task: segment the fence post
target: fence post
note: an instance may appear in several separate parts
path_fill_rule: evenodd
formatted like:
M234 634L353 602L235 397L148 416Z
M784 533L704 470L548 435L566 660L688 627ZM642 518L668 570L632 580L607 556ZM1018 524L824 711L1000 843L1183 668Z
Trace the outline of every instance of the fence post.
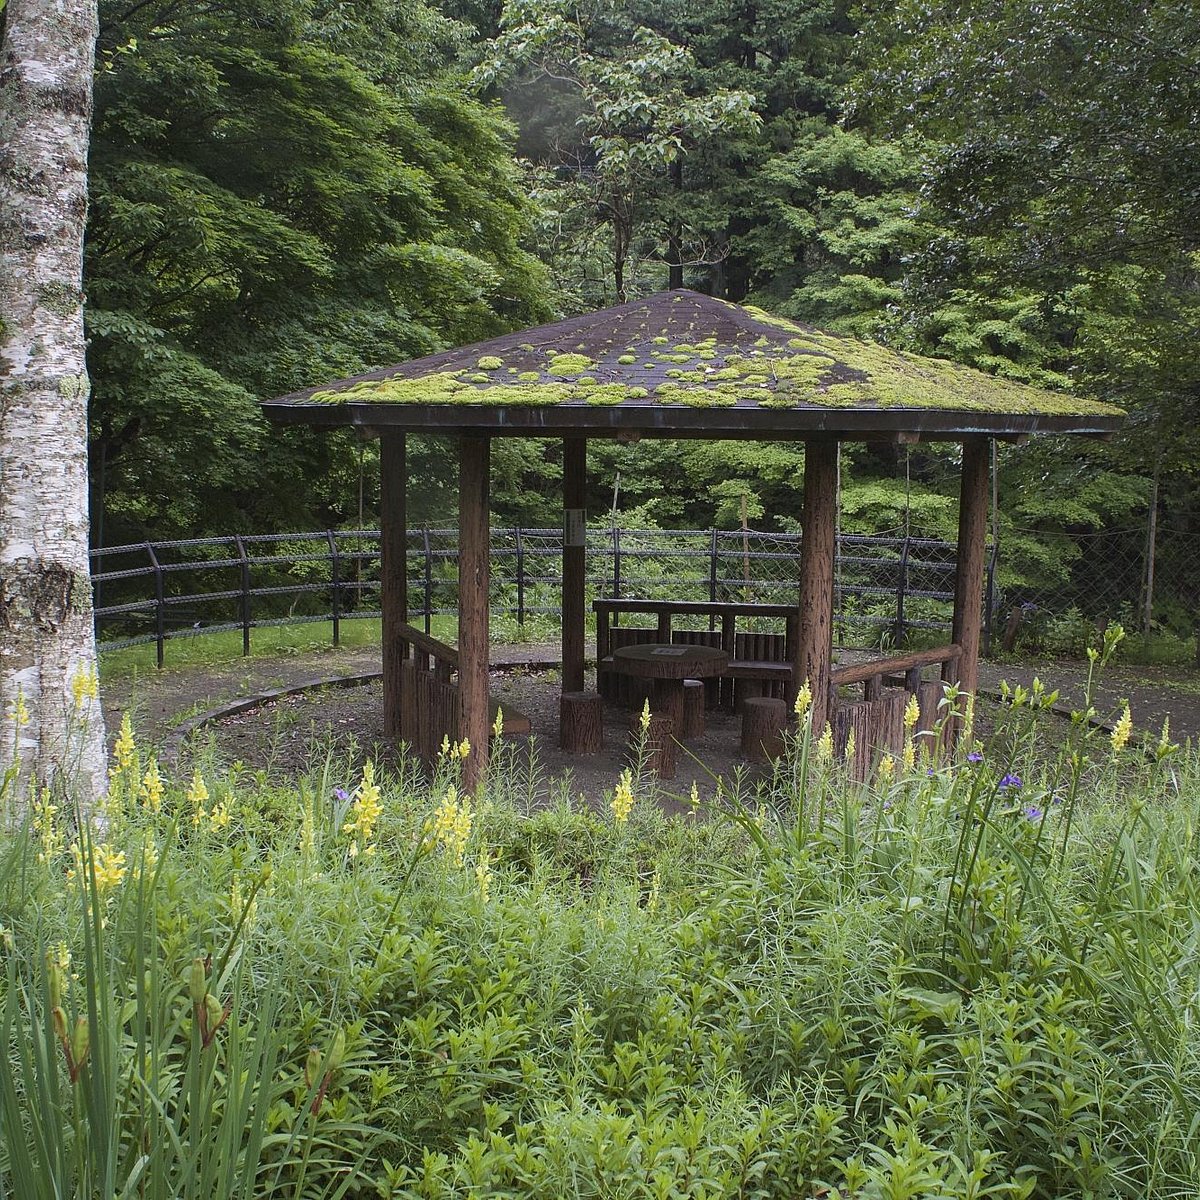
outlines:
M428 525L423 530L424 578L424 631L428 636L431 632L432 556Z
M903 645L906 633L905 616L905 601L907 588L911 538L906 534L901 555L899 577L897 590L896 617L894 629L894 643L898 647Z
M162 669L164 662L165 628L165 596L164 573L160 562L151 543L146 541L145 548L153 569L155 580L156 620L156 663L158 668Z
M525 625L525 590L524 567L524 547L522 527L514 527L514 532L516 551L517 597L517 620L519 628Z
M243 656L249 656L251 652L250 643L251 600L250 593L250 566L247 556L243 537L239 534L234 536L235 544L240 562L240 573L241 595L240 600L243 637Z
M336 649L340 644L340 587L341 583L340 556L335 535L332 530L327 530L327 537L331 558L332 606L332 620L333 644Z

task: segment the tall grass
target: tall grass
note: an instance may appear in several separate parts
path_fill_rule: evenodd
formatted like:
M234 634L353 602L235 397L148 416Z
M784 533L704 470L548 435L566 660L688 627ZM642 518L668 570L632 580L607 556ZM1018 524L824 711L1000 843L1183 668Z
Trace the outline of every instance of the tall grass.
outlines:
M728 781L711 810L663 818L652 779L635 767L597 807L529 808L537 756L505 754L487 792L464 796L452 747L429 785L404 765L396 776L355 775L331 757L292 792L211 776L169 782L159 799L132 738L118 755L102 843L41 805L21 832L0 844L0 922L5 926L0 1076L0 1196L699 1197L1194 1197L1200 1189L1200 852L1200 758L1160 740L1119 745L1081 716L1066 739L1044 737L1048 690L1012 694L995 733L968 758L933 760L916 743L866 785L846 780L822 737L803 727L767 785Z

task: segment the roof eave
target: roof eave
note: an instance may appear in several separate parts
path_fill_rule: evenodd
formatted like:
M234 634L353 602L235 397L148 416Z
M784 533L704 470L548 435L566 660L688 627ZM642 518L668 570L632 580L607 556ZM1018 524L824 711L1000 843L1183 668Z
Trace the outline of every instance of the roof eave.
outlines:
M267 417L276 423L329 429L354 427L371 436L385 429L436 434L473 433L494 436L557 437L749 438L795 440L810 437L836 437L848 440L888 440L906 435L925 441L956 441L975 436L1018 437L1034 434L1110 435L1121 427L1124 418L1114 414L993 413L937 408L857 408L806 406L766 408L756 406L698 407L654 403L605 406L582 404L491 406L348 403L340 405L269 401L262 406Z

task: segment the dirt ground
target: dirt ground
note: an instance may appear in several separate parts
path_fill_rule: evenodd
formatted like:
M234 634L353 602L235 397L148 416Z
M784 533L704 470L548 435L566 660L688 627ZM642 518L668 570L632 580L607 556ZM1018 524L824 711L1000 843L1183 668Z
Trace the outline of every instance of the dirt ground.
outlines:
M297 775L328 752L390 757L396 752L383 736L381 685L376 681L354 686L318 686L320 682L359 677L381 669L377 650L331 650L309 654L247 659L219 667L176 669L102 683L108 729L115 731L125 710L132 712L136 728L182 768L195 752L213 754L226 763L240 762L282 780ZM534 737L510 740L510 753L537 776L537 787L544 797L564 793L598 802L611 790L627 760L630 714L606 705L603 753L595 756L566 756L558 748L558 645L496 646L493 657L492 691L504 705L530 716ZM1115 717L1128 699L1137 728L1156 733L1169 715L1173 740L1200 739L1200 673L1189 669L1116 666L1104 672L1096 703L1101 717ZM680 753L676 779L664 789L668 803L685 803L694 782L702 798L712 796L717 778L761 779L764 768L745 763L738 750L740 721L729 713L709 712L705 734ZM1035 676L1061 691L1063 712L1080 703L1087 680L1086 663L1047 661L981 666L981 691L999 690L1002 679L1029 686ZM227 703L299 686L305 690L254 704L246 711L208 722L209 713ZM846 651L841 661L852 661L855 654Z

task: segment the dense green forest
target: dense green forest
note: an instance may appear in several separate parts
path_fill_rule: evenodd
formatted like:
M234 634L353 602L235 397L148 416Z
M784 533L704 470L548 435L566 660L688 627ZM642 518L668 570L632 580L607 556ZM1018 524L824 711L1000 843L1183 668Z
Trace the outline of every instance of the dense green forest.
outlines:
M87 260L92 407L93 539L99 544L206 533L372 523L377 486L373 449L349 438L267 428L256 401L296 388L679 284L1018 378L1095 393L1130 409L1128 431L1107 446L1045 442L1000 450L997 475L1003 531L1030 571L1074 553L1070 538L1106 527L1128 528L1136 553L1153 507L1170 557L1173 535L1200 534L1197 330L1200 233L1200 36L1186 1L1070 0L1036 8L983 1L848 5L832 0L447 0L122 2L102 0ZM795 527L801 446L646 443L594 446L592 507L636 525ZM844 528L948 534L954 520L954 455L945 449L846 446L843 462ZM496 449L494 506L501 522L556 523L553 450L506 440ZM414 447L414 520L439 523L452 517L453 475L445 446Z

